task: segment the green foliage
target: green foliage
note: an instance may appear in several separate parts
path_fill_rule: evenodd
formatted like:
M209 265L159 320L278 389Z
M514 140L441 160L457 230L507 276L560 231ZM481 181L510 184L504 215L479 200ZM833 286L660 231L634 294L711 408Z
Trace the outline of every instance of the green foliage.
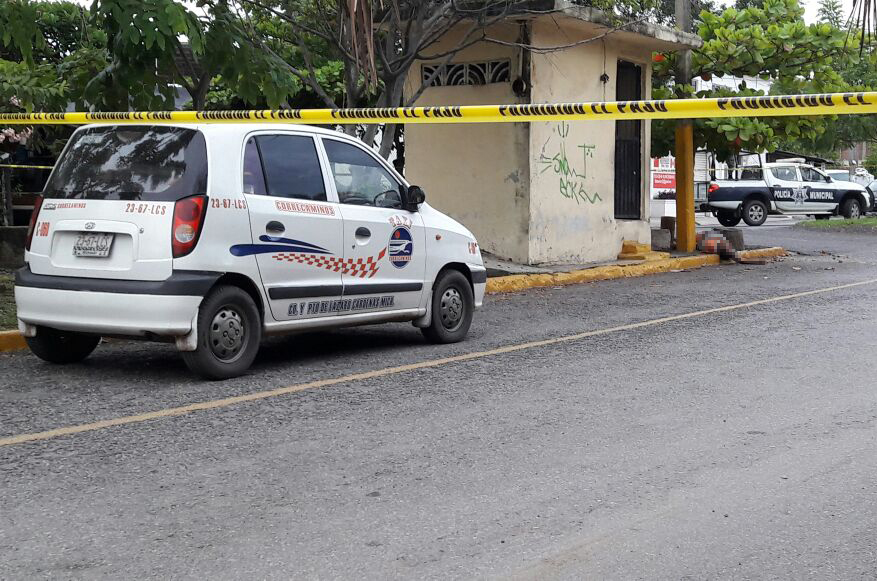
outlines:
M0 111L18 110L23 109L27 111L40 110L62 110L66 105L66 85L64 81L60 80L54 67L50 65L35 65L29 66L25 63L0 60Z
M858 48L848 46L846 33L824 23L806 25L803 20L803 10L796 0L765 0L762 7L755 3L746 9L729 8L718 14L701 12L698 33L703 40L703 46L692 53L692 74L708 80L718 77L753 77L773 81L773 92L779 94L819 93L849 90L850 85L837 71L855 59ZM834 117L796 117L705 119L695 121L695 146L708 148L724 159L741 150L759 151L776 149L782 142L789 140L819 140ZM671 73L676 60L673 54L664 61L655 65L654 94L657 98L753 96L764 94L746 86L744 81L735 89L716 87L694 93L692 87L673 85ZM664 155L673 148L673 122L660 121L653 124L653 155Z
M34 65L34 50L45 47L45 39L37 25L39 14L39 4L27 0L6 0L0 4L0 45L4 50L3 59L10 59L10 52L19 56L17 60L21 60L30 65Z
M863 164L866 169L872 174L877 176L877 147L874 147L873 144L868 144L870 145L868 154Z
M170 83L175 66L173 56L181 38L186 37L196 52L201 50L203 38L201 28L196 17L182 5L170 0L95 0L90 9L96 23L107 36L111 59L107 66L92 79L85 89L85 98L100 109L126 110L130 107L138 109L164 109L173 107L175 93Z
M89 24L87 12L72 2L14 0L0 5L0 30L3 30L0 60L3 72L0 76L0 106L7 110L21 108L28 110L63 110L70 101L81 102L84 87L99 65L106 60L106 36ZM13 97L20 107L10 103Z

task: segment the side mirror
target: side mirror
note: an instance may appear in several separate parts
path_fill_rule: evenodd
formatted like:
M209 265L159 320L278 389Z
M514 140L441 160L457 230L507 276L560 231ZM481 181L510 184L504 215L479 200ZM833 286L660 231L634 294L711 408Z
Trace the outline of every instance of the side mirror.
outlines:
M405 198L405 209L412 212L417 211L420 204L424 203L426 198L425 192L418 186L412 185L408 187Z

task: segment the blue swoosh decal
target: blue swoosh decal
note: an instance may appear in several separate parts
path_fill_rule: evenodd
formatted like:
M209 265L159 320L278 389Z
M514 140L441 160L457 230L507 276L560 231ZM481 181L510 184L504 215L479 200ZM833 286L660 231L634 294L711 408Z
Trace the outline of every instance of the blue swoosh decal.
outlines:
M332 253L325 249L313 244L297 240L280 237L274 237L266 235L259 236L259 241L266 242L287 244L310 248L321 253Z
M290 245L248 244L241 244L230 247L231 254L238 256L243 256L272 253L285 252L316 254L332 254L331 252L317 247Z

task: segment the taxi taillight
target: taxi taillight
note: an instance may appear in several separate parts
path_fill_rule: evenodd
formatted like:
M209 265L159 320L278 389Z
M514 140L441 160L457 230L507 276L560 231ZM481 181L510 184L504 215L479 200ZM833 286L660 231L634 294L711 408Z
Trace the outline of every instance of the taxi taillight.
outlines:
M32 211L27 232L25 250L30 251L33 236L43 201L43 196L39 195L35 198L34 207Z
M188 255L196 246L202 229L207 205L207 197L203 195L197 195L179 200L175 203L172 230L172 244L173 258L178 258Z

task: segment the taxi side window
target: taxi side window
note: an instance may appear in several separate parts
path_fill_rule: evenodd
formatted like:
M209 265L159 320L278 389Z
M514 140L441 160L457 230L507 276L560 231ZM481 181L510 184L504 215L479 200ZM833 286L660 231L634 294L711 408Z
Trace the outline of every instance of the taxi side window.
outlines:
M261 160L261 166L264 172L265 188L269 196L319 201L326 201L327 197L320 163L313 138L307 136L285 135L262 135L254 138Z
M339 201L346 204L364 205L391 208L402 208L400 184L383 167L379 162L358 147L337 140L325 139L323 140L338 193Z
M260 157L256 143L254 138L250 138L245 147L243 165L243 192L247 194L263 195L267 195L263 170Z
M787 181L797 181L798 177L795 168L789 167L776 167L771 169L772 173L776 179Z

